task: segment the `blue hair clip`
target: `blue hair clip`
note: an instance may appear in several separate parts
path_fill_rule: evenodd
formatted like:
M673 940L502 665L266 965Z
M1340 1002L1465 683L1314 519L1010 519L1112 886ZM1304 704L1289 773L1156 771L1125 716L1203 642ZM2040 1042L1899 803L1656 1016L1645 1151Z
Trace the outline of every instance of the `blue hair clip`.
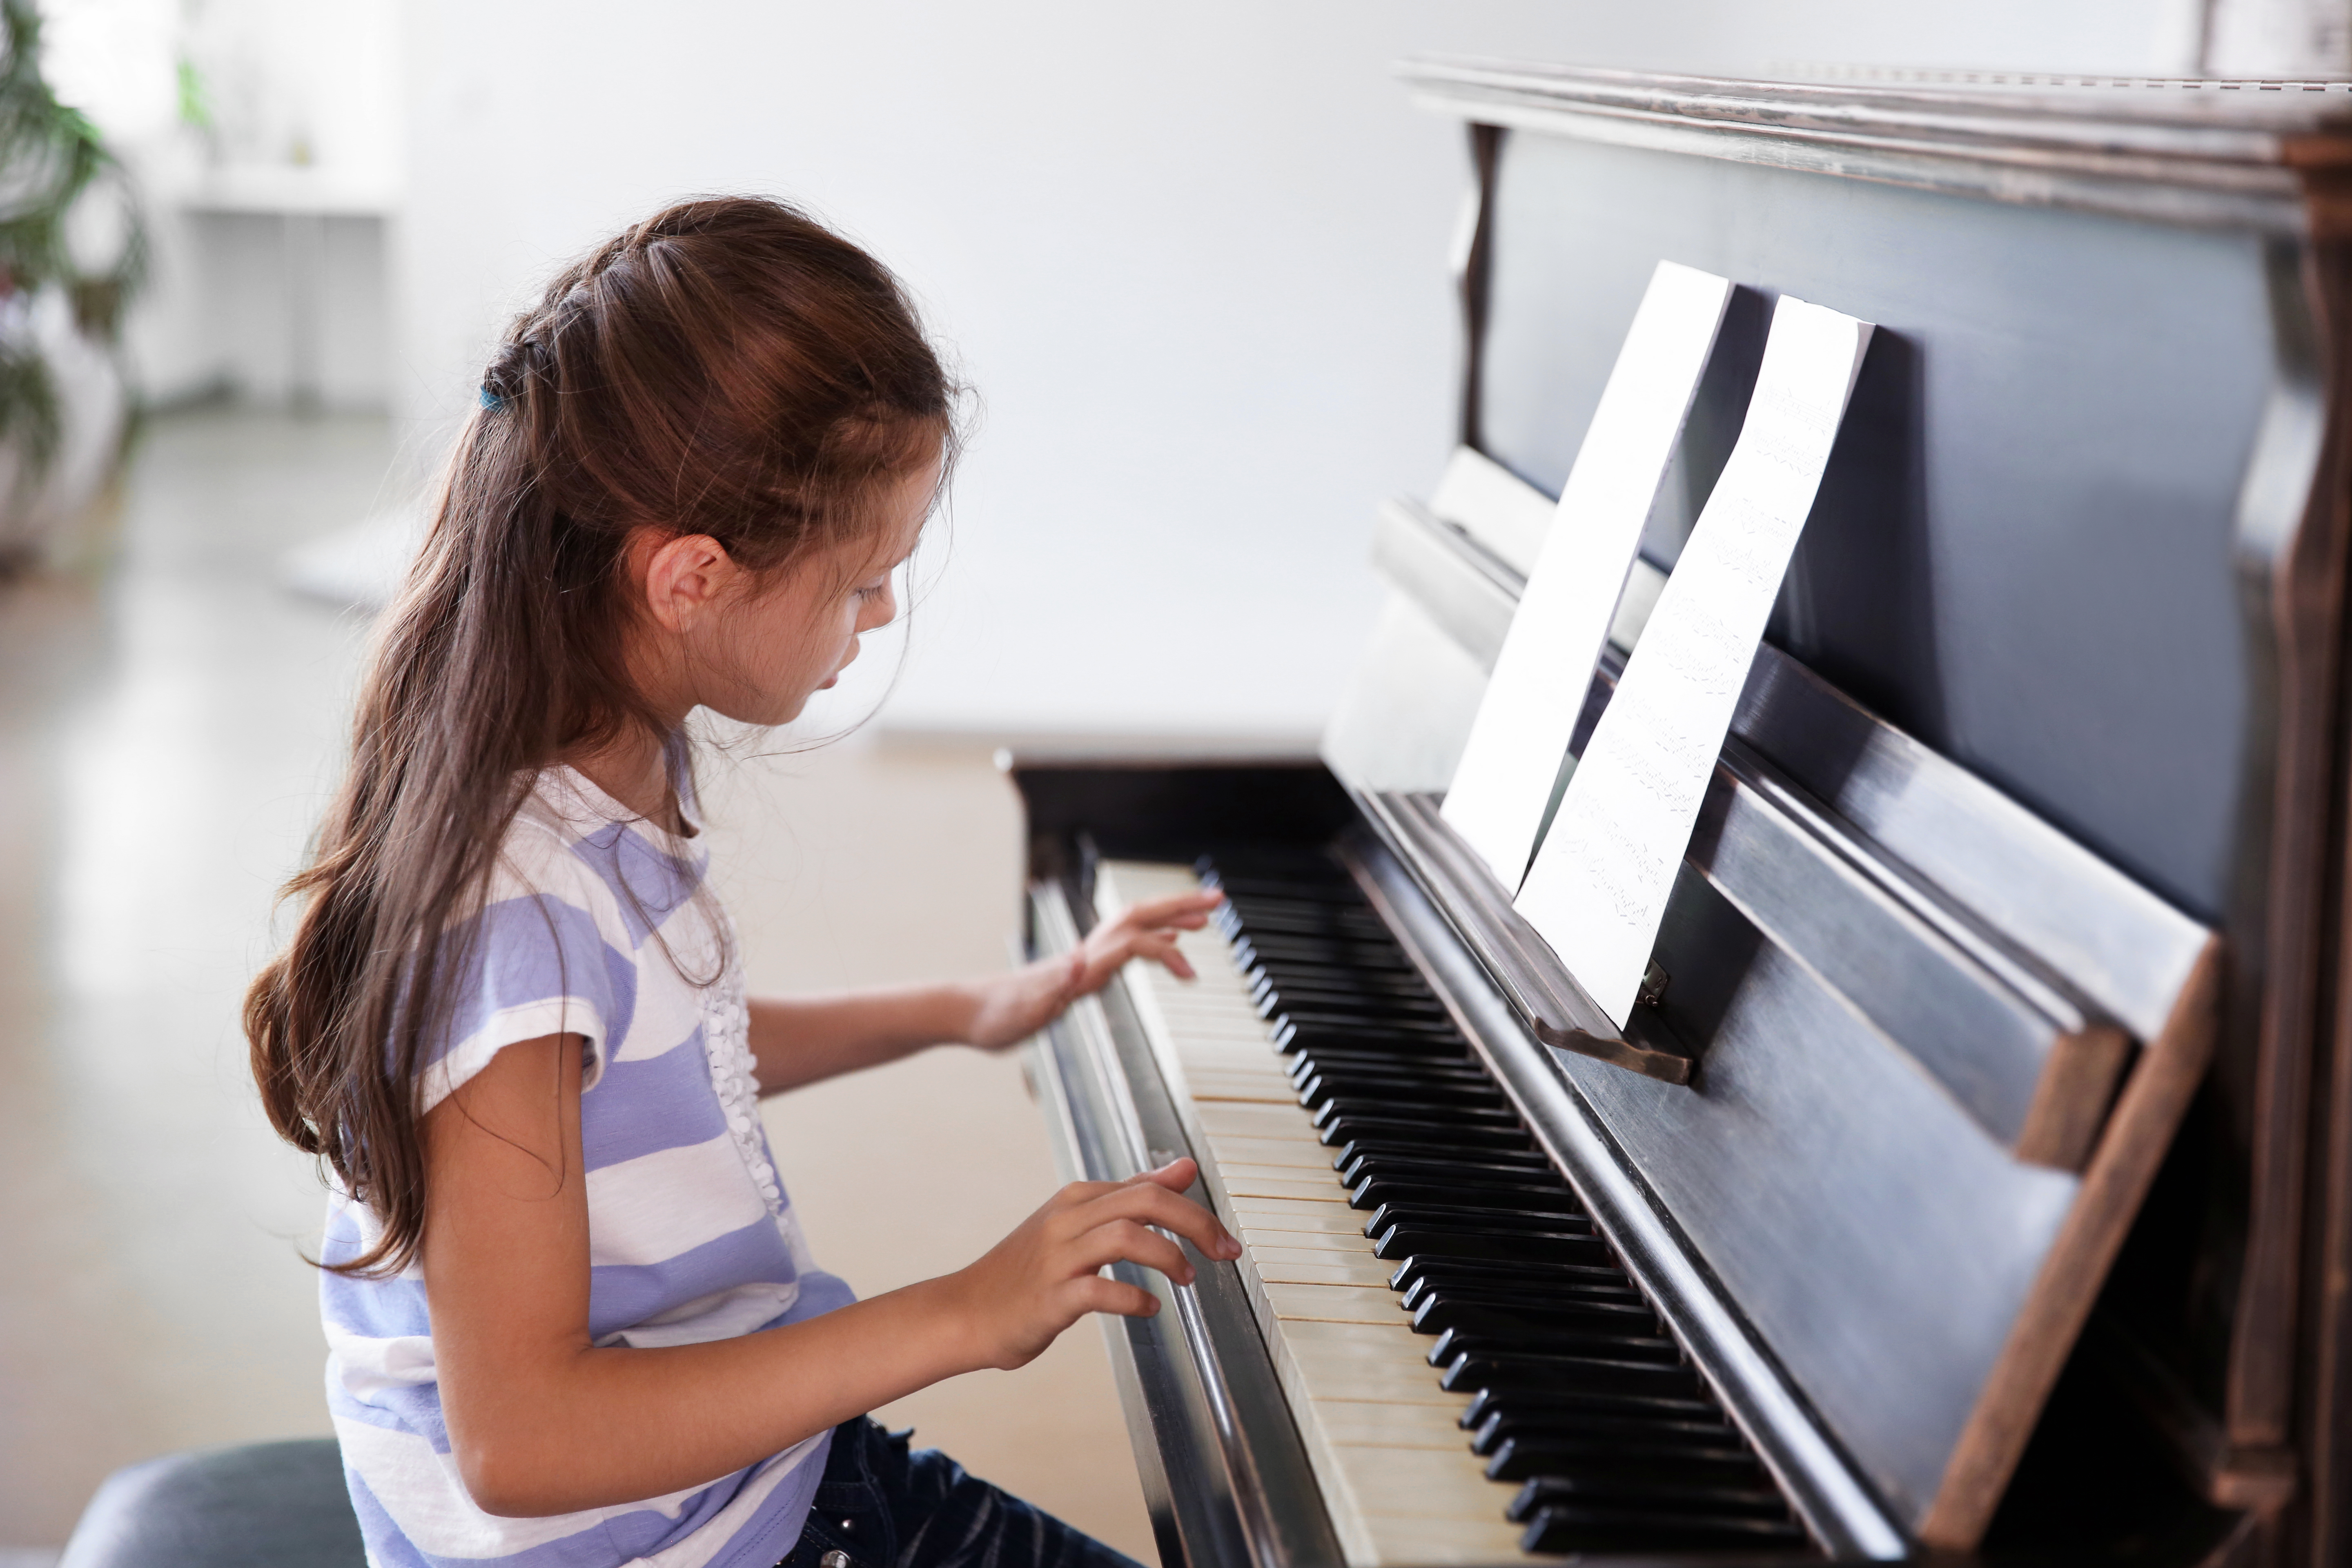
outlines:
M484 384L478 390L478 402L482 408L494 414L503 412L507 405L505 400L493 393L488 385Z

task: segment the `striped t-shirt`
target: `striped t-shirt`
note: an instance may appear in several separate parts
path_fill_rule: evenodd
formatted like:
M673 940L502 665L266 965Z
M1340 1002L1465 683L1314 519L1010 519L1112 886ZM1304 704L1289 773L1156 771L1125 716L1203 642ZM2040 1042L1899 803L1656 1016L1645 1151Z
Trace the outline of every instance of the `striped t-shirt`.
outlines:
M817 1315L855 1299L844 1282L814 1269L759 1121L742 981L724 913L703 889L709 860L697 837L679 838L634 816L572 769L544 771L505 838L464 968L449 979L456 1005L424 1071L421 1104L427 1110L510 1044L565 1032L587 1040L582 1109L591 1268L590 1330L598 1345L664 1346L716 1341ZM442 1415L423 1268L415 1263L394 1279L364 1279L321 1272L330 1406L372 1563L604 1568L642 1562L671 1568L770 1568L794 1545L824 1463L824 1433L748 1468L672 1494L545 1519L495 1518L474 1506L455 1467ZM377 1226L363 1204L331 1198L323 1261L357 1257ZM685 789L680 810L696 824Z

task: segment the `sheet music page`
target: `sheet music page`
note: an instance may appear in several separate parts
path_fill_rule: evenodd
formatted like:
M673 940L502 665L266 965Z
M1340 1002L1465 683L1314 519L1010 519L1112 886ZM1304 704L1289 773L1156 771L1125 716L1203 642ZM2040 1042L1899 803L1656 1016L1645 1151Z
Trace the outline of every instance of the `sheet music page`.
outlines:
M1621 1028L1628 1018L1697 814L1793 547L1813 502L1872 330L1871 324L1785 296L1776 307L1758 380L1739 437L1580 761L1516 903L1591 995Z
M1641 535L1720 327L1732 288L1727 279L1663 260L1657 265L1586 433L1477 713L1443 807L1444 818L1484 858L1506 888L1517 889L1525 871Z

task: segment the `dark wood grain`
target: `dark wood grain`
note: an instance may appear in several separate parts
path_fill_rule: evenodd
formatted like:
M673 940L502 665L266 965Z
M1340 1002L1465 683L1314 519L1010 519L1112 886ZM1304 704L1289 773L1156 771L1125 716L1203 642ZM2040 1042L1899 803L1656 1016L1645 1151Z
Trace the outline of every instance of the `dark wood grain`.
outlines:
M2095 1304L2096 1282L2104 1279L2210 1059L2216 1030L2221 969L2219 943L2209 942L2175 1003L2172 1016L2131 1071L2099 1147L1953 1450L1940 1489L1917 1526L1920 1538L1929 1545L1964 1551L1977 1543L1993 1515L2042 1405Z

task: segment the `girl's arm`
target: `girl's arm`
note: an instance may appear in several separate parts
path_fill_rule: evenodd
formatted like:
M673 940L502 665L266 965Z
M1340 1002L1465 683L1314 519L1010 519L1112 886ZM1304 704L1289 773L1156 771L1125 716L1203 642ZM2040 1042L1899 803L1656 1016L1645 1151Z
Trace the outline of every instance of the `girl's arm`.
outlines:
M600 1348L590 1343L588 1226L580 1127L581 1040L563 1035L509 1047L425 1119L429 1203L423 1251L437 1375L453 1457L471 1497L488 1513L542 1516L644 1500L709 1482L916 1389L964 1371L1024 1364L1082 1314L1150 1315L1157 1304L1147 1291L1095 1274L1115 1259L1142 1263L1185 1283L1194 1272L1175 1243L1146 1227L1171 1230L1213 1258L1236 1258L1240 1247L1206 1210L1177 1195L1195 1176L1189 1160L1122 1184L1072 1184L971 1267L799 1324L700 1345L655 1349Z
M899 1058L930 1046L956 1041L994 1050L1027 1039L1078 998L1100 989L1129 960L1141 956L1162 963L1184 979L1193 973L1175 946L1177 931L1202 928L1221 895L1205 892L1177 896L1138 906L1097 927L1076 952L984 979L803 998L754 1000L751 1005L751 1042L761 1092L771 1094Z

